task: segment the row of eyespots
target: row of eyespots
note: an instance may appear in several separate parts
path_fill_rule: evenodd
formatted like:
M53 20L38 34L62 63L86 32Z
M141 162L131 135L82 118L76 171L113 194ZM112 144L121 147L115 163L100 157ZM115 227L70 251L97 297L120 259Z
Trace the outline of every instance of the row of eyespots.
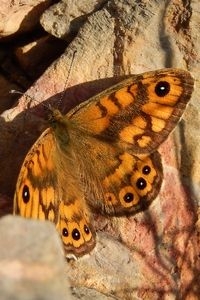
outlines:
M71 235L73 239L77 241L81 238L81 234L79 230L76 228L75 227L72 231ZM68 237L69 236L69 232L68 232L67 228L64 227L62 231L62 234L64 237ZM90 232L90 231L89 227L85 224L84 227L84 231L88 236Z
M122 198L125 203L135 205L137 204L139 200L139 196L137 195L136 197L134 188L131 186L126 186L120 190L119 194L119 198L123 197ZM147 182L145 178L141 177L139 177L136 182L136 185L139 190L143 190L146 188L147 184ZM108 205L112 205L111 206L116 204L116 206L118 202L115 195L112 193L107 193L106 196L106 200L108 201ZM145 176L150 174L151 172L151 168L149 165L145 165L142 169L142 172ZM127 192L124 191L128 190ZM123 193L125 192L125 194Z
M139 177L136 182L136 185L138 189L142 190L146 188L147 184L146 179L142 178L144 177ZM134 194L130 192L129 192L124 195L123 200L127 203L131 203L134 199ZM142 170L142 172L145 176L146 175L150 174L151 170L150 166L146 165L145 165Z

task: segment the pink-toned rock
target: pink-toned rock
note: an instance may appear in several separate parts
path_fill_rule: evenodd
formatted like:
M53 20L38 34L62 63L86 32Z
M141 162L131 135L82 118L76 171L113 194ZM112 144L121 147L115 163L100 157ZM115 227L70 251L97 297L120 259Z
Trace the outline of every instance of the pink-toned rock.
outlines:
M65 272L65 261L63 255L62 245L54 226L49 222L30 220L26 220L19 217L7 216L0 219L0 234L1 238L0 257L0 283L1 299L31 300L38 299L72 299L70 293Z
M71 264L69 274L73 286L80 286L100 291L107 295L112 294L120 299L187 299L199 299L199 243L198 232L196 224L198 215L197 210L200 200L200 174L199 170L200 156L199 112L200 108L199 100L200 96L199 71L200 54L199 49L200 34L198 30L200 19L196 2L168 1L168 3L155 1L132 3L121 1L110 1L95 13L90 15L76 37L68 47L63 55L56 61L52 65L27 93L31 96L32 100L25 95L16 108L5 112L2 116L2 125L1 131L5 136L7 130L6 150L12 154L13 149L17 149L20 141L25 153L30 145L22 141L28 139L29 144L35 137L33 131L39 124L38 118L33 127L23 110L28 106L41 117L45 108L38 103L48 99L55 103L60 99L60 94L65 87L67 77L67 88L62 109L66 111L89 96L109 85L111 81L99 79L141 72L170 66L189 69L196 80L196 87L190 104L187 109L183 120L169 139L160 149L163 158L164 172L164 181L159 196L147 211L129 218L110 218L106 219L98 216L96 227L101 223L101 231L107 231L108 235L104 233L98 234L97 245L91 254ZM2 191L13 192L17 171L20 167L20 162L22 158L22 151L18 151L21 158L17 158L16 152L7 159L6 163L11 169L10 173L0 176ZM15 133L19 132L17 140L11 133L10 125L15 126ZM5 188L9 179L11 182L10 189ZM5 140L1 140L0 148L5 145Z

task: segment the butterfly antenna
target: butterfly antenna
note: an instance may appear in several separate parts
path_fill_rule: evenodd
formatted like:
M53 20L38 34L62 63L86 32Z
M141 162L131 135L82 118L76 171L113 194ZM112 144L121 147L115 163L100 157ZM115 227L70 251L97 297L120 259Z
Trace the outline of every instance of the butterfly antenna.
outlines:
M61 96L58 102L58 109L61 104L64 98L66 93L66 89L68 84L71 73L72 68L75 57L77 51L76 49L73 53L72 59L70 65L68 75L64 85L63 92L62 90Z
M58 109L59 107L62 102L66 92L66 88L68 83L72 68L76 52L78 51L76 49L73 53L72 59L71 62L69 69L68 75L64 85L63 93L62 91L61 96L58 102ZM50 111L52 111L52 108L50 104L49 105L45 105L45 104L38 101L34 98L28 94L25 95L31 100L40 103L38 104L42 104L42 106L46 108ZM16 94L24 95L24 93L20 91L12 89L11 91L10 89L10 93L13 94L15 93Z
M50 105L47 105L38 101L38 100L31 96L27 93L22 92L18 90L13 89L9 91L9 93L14 94L18 94L24 96L24 94L26 98L27 96L31 101L36 102L49 110L51 110L51 109Z

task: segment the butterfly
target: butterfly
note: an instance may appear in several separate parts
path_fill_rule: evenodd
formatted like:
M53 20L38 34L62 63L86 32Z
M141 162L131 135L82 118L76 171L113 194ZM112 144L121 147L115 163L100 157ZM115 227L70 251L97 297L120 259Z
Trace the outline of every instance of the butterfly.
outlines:
M138 75L133 75L74 108L64 116L58 109L52 109L49 128L45 130L32 147L26 156L17 181L14 199L14 214L18 214L26 218L45 219L52 221L55 225L62 239L66 255L73 255L79 257L89 252L95 247L96 239L96 233L93 224L93 212L113 216L125 216L134 214L147 209L159 193L163 179L163 169L160 155L157 149L166 139L178 123L191 97L193 90L194 81L189 72L183 70L170 68L145 73Z

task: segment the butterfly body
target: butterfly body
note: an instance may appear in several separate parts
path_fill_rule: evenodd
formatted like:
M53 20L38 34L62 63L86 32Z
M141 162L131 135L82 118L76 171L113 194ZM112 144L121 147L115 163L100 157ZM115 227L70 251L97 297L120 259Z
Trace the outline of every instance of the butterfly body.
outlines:
M58 110L52 110L50 126L35 143L27 155L21 169L17 183L14 204L14 213L29 218L48 219L55 223L62 238L66 254L72 253L76 256L80 256L91 251L95 245L95 231L92 224L92 212L95 211L99 213L114 216L130 215L146 209L155 198L159 192L163 178L162 163L157 149L177 124L191 96L193 88L193 80L188 72L175 69L166 69L133 76L76 107L64 117Z

